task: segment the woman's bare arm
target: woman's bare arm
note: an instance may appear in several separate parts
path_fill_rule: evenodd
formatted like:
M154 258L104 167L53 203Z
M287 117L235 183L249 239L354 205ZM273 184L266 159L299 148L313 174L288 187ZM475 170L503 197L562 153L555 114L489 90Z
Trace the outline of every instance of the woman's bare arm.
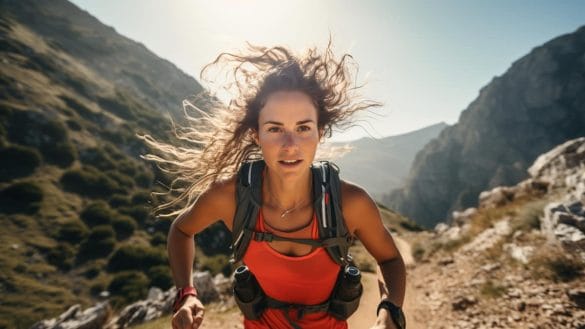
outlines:
M402 306L404 300L406 275L405 266L402 258L396 246L392 237L383 224L379 211L375 203L365 190L358 186L346 182L342 182L342 199L343 215L349 230L359 239L367 250L374 258L378 264L379 284L381 299L387 298L393 303L398 306ZM387 316L386 312L381 311L379 318L383 318L386 323Z
M209 226L222 219L230 231L231 230L234 211L235 213L235 178L226 181L213 184L210 188L200 195L193 207L186 213L175 220L172 224L169 231L167 242L167 250L175 284L178 287L192 286L192 267L195 254L194 239L194 235L199 233Z

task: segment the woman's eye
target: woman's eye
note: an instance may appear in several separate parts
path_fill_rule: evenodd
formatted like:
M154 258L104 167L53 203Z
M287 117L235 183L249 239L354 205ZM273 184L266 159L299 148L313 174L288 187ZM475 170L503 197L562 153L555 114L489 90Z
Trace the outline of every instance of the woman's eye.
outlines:
M302 132L307 131L309 131L311 128L308 126L301 126L297 129Z
M268 127L268 132L279 132L280 130L280 128L278 127L270 127L269 129Z

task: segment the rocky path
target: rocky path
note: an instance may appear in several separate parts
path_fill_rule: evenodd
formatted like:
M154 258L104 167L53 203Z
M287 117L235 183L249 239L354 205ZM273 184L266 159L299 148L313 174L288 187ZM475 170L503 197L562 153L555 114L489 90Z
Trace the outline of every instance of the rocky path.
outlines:
M407 281L406 294L404 304L404 311L409 329L422 329L426 328L425 323L431 319L427 318L429 313L425 309L424 305L417 303L420 298L421 291L418 291L413 283L413 277L409 276L414 268L414 262L410 245L406 240L395 236L394 240L404 260L407 267ZM372 273L363 273L364 294L360 303L359 309L348 321L350 329L368 329L373 325L376 318L376 308L380 298L376 274Z

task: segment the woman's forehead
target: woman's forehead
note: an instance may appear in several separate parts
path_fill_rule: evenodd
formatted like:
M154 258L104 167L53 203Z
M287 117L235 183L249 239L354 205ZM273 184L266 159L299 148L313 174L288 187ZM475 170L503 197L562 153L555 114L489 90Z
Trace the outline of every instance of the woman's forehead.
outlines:
M280 91L269 95L263 108L261 109L259 117L260 122L270 121L285 122L292 121L296 122L311 119L316 122L317 116L316 109L310 97L303 92L295 91Z

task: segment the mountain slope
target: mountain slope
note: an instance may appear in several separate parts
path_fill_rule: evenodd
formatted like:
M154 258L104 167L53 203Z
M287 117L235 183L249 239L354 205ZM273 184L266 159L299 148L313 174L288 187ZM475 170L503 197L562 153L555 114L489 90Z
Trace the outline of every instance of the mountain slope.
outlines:
M29 328L35 321L61 313L67 307L77 303L88 305L102 299L103 291L109 291L111 304L116 307L145 296L149 286L169 288L172 284L164 245L169 222L157 220L151 212L152 206L164 199L151 198L150 191L163 192L168 179L138 156L149 151L135 133L148 133L160 140L174 142L167 112L176 117L182 115L181 102L201 89L200 85L167 61L158 58L141 45L125 38L66 1L3 1L0 5L0 224L0 295L0 328ZM206 266L202 257L198 264Z
M343 178L361 185L378 200L382 200L382 195L392 189L400 187L407 175L415 156L429 141L438 136L441 131L449 125L443 123L439 123L409 133L377 139L365 138L347 143L333 143L333 147L347 145L353 149L335 161L341 169L341 174Z
M526 167L541 153L569 139L585 135L585 26L574 32L558 37L532 50L529 54L515 62L505 74L492 80L461 115L457 124L446 129L417 155L405 187L392 192L383 202L428 228L449 217L452 211L475 205L479 192L500 185L512 185L526 177Z
M38 1L28 0L18 1L2 0L0 4L3 14L24 25L42 39L52 48L63 52L74 58L83 66L89 69L95 74L119 88L130 90L147 106L163 113L169 111L176 118L182 117L180 100L202 91L200 84L168 61L158 57L143 45L118 34L114 29L101 23L91 15L65 0Z

